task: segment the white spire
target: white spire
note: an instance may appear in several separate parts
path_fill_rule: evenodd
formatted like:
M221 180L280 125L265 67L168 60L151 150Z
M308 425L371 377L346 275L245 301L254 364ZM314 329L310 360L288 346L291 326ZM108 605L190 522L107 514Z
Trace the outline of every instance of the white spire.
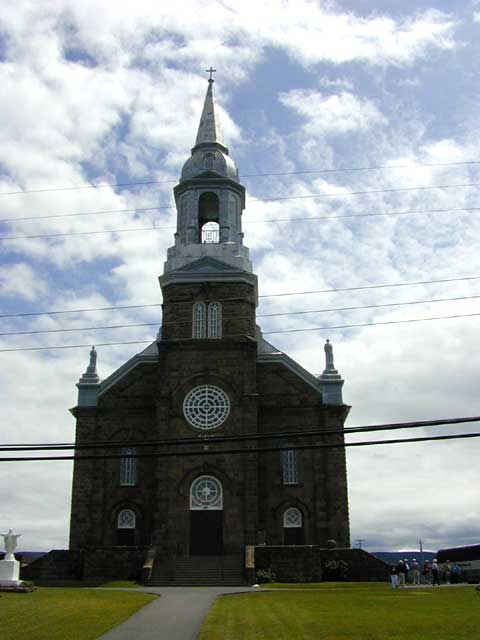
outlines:
M195 146L202 144L218 144L225 148L223 136L213 94L213 85L214 81L211 77L208 81L208 87L198 130Z

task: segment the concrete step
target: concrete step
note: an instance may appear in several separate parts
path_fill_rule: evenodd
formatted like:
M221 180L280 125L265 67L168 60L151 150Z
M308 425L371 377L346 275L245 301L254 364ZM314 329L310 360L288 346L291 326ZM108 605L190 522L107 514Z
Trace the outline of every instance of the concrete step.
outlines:
M244 584L241 556L195 556L189 557L182 556L174 559L162 557L156 559L148 584L152 586L179 585L189 586L218 585L238 586Z

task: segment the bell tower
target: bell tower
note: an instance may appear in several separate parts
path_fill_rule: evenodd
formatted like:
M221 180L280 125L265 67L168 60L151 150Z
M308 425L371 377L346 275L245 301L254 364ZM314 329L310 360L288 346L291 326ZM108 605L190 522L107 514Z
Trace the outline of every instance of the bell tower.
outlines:
M168 249L163 275L159 278L164 300L162 329L160 335L163 340L180 339L220 338L248 336L254 341L255 331L255 309L257 302L257 277L253 273L248 248L243 244L242 213L245 206L245 187L240 183L237 168L224 141L213 91L213 69L209 69L210 76L195 144L182 170L179 183L174 189L177 212L177 224L173 246Z
M210 77L195 144L191 151L191 155L183 166L179 183L174 189L175 200L177 209L177 229L175 235L175 243L168 251L164 269L165 275L201 257L210 257L236 268L252 272L248 249L243 244L242 222L241 218L245 203L245 187L239 183L238 170L224 142L213 91L214 79Z

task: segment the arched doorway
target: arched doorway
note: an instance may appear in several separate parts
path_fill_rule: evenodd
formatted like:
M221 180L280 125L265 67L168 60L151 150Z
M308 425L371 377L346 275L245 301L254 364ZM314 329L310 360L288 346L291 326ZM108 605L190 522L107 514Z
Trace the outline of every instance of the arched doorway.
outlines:
M212 476L205 475L196 478L192 483L190 489L190 555L220 555L223 551L223 491L222 486L218 479Z
M301 511L295 507L290 507L285 510L283 517L284 539L284 545L300 545L304 544L304 535L303 516Z
M135 512L131 509L122 509L117 516L117 545L126 546L130 546L135 545L136 517Z

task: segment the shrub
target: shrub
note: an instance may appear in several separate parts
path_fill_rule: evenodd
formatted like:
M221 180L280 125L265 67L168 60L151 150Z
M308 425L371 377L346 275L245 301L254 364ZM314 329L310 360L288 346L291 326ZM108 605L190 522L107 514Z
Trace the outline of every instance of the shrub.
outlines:
M256 574L256 580L258 584L264 583L275 582L276 580L276 574L269 569L265 569L267 570L258 570Z

